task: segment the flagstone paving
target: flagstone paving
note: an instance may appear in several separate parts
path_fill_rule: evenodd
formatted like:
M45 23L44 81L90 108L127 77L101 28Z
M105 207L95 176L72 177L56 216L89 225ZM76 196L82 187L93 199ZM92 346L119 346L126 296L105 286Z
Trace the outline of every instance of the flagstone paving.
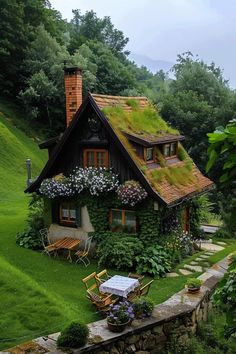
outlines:
M204 255L204 254L198 257L202 259L205 260L203 259L208 259L210 257L208 255Z
M189 262L189 264L185 264L182 268L178 270L179 273L183 275L189 275L194 273L192 272L199 272L208 271L209 267L211 267L211 263L207 262L208 258L214 254L215 253L225 248L223 246L227 244L223 242L216 242L219 244L213 244L209 242L209 243L206 242L201 245L202 250L206 249L206 252L205 252L192 261ZM179 274L175 272L171 272L166 274L167 277L175 277L179 276Z
M202 266L196 265L191 265L185 264L184 267L185 269L195 272L202 272L203 270Z
M201 244L201 248L202 250L211 251L220 251L224 249L224 247L222 247L222 246L210 243L203 243Z
M167 277L177 277L180 275L178 273L174 272L169 272L171 273L167 273L166 276Z
M198 262L194 261L192 261L191 260L190 265L198 265Z
M188 270L184 269L179 269L179 272L183 275L188 275L192 274L192 272Z
M223 246L227 244L226 243L221 241L217 241L217 245L218 244Z

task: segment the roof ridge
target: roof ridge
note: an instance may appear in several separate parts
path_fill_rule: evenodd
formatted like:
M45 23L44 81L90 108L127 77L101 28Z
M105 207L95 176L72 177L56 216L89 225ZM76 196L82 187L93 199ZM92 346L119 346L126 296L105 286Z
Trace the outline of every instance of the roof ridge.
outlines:
M119 99L144 99L148 101L148 98L145 96L121 96L107 95L101 94L91 93L92 96L99 97L108 97L117 99L121 98Z

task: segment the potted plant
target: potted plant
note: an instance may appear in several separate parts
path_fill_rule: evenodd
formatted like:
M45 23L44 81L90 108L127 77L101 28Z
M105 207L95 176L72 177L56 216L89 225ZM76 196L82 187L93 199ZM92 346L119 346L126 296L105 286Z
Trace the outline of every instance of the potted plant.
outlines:
M108 314L107 319L108 329L113 332L122 332L126 327L128 325L133 321L134 315L133 307L131 303L125 300L126 301L122 301L117 304L112 305Z
M195 278L190 278L188 279L187 280L186 286L187 288L189 293L195 293L199 291L202 283L203 282L199 279Z
M145 318L150 317L154 308L154 305L152 301L146 298L142 297L139 298L133 301L133 305L134 315L136 319L141 319Z

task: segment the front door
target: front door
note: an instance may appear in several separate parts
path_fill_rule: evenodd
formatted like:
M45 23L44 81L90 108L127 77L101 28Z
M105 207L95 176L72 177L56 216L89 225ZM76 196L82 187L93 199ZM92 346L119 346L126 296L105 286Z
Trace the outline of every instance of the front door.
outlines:
M183 211L182 218L183 231L188 232L190 231L190 212L189 207L185 207Z

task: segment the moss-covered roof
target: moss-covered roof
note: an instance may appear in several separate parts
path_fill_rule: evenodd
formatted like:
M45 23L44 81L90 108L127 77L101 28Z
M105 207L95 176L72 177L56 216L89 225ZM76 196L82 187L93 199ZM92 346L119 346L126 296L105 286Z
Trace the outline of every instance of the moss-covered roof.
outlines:
M163 143L169 141L182 141L184 137L180 135L178 131L170 126L163 120L155 109L148 101L146 97L128 97L116 96L92 95L95 101L112 127L121 142L152 187L161 197L168 204L173 204L189 195L198 193L210 187L212 183L209 179L203 176L179 142L179 148L178 157L175 162L171 164L167 164L159 148L155 148L154 154L156 154L159 163L154 166L147 165L145 161L138 156L130 141L136 138L145 142L143 145Z

